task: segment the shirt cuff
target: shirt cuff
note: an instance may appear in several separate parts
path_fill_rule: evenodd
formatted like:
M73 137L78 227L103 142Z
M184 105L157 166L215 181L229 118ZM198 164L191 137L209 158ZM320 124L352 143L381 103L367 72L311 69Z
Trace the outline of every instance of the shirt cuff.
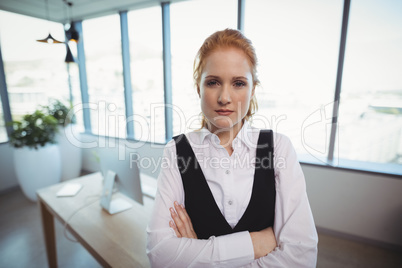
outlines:
M248 231L242 231L244 232L239 232L227 235L216 237L216 239L218 242L220 253L220 260L230 261L235 260L240 264L244 261L245 264L254 261L254 251L252 242L251 237Z

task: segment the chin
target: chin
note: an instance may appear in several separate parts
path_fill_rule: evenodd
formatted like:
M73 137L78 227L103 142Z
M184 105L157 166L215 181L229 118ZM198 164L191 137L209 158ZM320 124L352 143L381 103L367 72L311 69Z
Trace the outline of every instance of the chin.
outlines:
M237 122L233 123L232 122L228 122L228 120L216 120L211 122L214 122L212 123L214 127L214 128L218 129L222 131L229 130L235 126Z

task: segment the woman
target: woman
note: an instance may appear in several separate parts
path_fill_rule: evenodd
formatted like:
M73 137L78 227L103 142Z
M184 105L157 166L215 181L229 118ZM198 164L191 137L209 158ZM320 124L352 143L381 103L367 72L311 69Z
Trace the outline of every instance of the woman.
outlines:
M256 70L257 60L252 43L236 30L227 29L213 34L205 40L197 55L194 67L194 78L198 94L201 99L201 108L203 116L202 129L176 137L166 145L160 174L158 180L158 189L151 221L147 229L148 235L147 253L153 267L309 267L315 267L317 255L317 235L306 193L304 177L293 148L287 137L268 130L261 130L251 127L248 122L256 109L255 88L259 83Z

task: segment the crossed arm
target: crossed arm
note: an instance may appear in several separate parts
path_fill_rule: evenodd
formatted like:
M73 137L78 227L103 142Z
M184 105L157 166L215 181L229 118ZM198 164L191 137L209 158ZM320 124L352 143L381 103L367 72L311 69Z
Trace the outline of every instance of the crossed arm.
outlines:
M183 205L175 201L174 206L170 208L170 213L173 220L169 221L169 226L174 230L177 237L180 238L184 237L188 238L197 239L197 235L194 230L192 224L191 220L186 211ZM257 232L250 232L250 235L252 242L254 250L254 258L257 259L267 255L277 247L277 243L272 227L267 228Z
M178 207L179 203L184 203L184 191L179 172L177 168L170 165L162 169L158 181L158 190L155 201L153 215L147 229L148 236L147 253L153 267L174 267L203 266L236 267L240 266L253 267L316 267L318 239L306 192L304 178L295 153L288 140L280 136L274 141L280 147L275 147L276 157L281 157L286 160L285 166L276 169L276 200L275 219L273 228L268 228L259 232L242 232L216 237L212 237L207 240L197 239L189 218L183 207ZM176 161L174 157L176 153L174 149L166 149L164 157L172 163ZM172 205L176 199L178 204ZM174 210L169 212L171 206ZM264 243L270 243L271 247Z

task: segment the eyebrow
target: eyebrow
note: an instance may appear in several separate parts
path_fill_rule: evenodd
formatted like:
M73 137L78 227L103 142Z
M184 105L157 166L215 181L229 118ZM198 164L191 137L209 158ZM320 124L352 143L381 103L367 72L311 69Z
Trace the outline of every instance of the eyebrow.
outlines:
M250 80L246 77L242 76L235 76L237 77L233 77L232 80L233 80L243 79L247 81ZM220 79L220 77L218 76L213 75L209 75L204 78L207 79L213 78L216 79Z
M243 79L247 81L248 81L248 78L243 76L239 76L237 77L233 77L232 81L233 80Z
M212 75L209 75L205 77L205 79L209 78L207 79L212 78L219 79L220 77Z

